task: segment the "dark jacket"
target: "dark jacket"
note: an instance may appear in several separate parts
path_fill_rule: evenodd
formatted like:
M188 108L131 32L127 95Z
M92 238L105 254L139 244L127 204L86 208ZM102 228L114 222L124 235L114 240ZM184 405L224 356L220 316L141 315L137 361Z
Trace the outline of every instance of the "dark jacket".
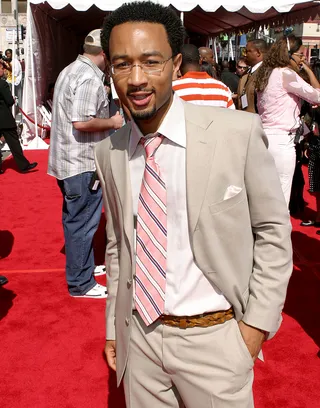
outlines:
M13 106L14 102L8 83L4 80L0 79L0 129L9 129L14 128L16 127L16 123L11 111L11 107Z
M239 81L239 77L234 73L226 69L224 69L221 74L221 81L227 86L228 86L232 93L237 93L238 85Z

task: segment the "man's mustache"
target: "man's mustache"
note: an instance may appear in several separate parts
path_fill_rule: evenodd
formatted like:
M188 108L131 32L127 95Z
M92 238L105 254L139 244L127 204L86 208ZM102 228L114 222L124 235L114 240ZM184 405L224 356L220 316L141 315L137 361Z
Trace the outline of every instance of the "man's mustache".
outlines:
M129 95L133 93L141 92L146 93L153 93L155 92L154 88L135 87L130 87L127 92L127 95Z

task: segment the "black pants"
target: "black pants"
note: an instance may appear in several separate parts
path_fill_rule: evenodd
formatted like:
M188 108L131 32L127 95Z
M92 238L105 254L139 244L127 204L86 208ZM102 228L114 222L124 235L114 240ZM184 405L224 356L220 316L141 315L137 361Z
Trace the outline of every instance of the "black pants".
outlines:
M9 129L0 129L0 136L4 136L5 140L8 145L13 156L19 169L20 170L24 170L29 164L29 162L24 155L21 146L17 132L17 128L13 128ZM1 156L0 158L0 166L1 164Z

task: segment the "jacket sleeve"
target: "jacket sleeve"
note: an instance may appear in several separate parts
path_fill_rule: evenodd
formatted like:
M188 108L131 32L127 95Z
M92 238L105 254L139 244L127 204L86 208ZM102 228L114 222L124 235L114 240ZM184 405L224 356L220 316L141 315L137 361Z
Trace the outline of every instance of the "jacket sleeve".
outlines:
M281 312L283 308L288 284L293 269L292 256L291 233L291 226L289 214L273 159L267 148L267 140L262 128L261 121L257 115L252 115L253 119L247 152L245 172L245 183L248 197L252 229L255 236L253 264L253 270L249 285L249 301L243 319L247 324L272 333L277 331L281 323Z
M3 80L0 79L0 92L2 96L2 98L7 106L9 107L13 106L14 102L14 100L10 91L10 88L7 82Z
M103 194L103 198L106 221L106 237L107 241L106 252L106 260L107 280L108 296L106 312L106 340L115 340L115 320L116 298L118 289L119 275L119 251L120 246L119 244L116 215L112 209L111 200L108 194L112 194L110 189L108 187L105 175L106 172L111 171L107 163L104 167L107 159L104 155L109 154L109 149L103 145L103 149L98 146L95 151L95 160L97 173L99 177Z

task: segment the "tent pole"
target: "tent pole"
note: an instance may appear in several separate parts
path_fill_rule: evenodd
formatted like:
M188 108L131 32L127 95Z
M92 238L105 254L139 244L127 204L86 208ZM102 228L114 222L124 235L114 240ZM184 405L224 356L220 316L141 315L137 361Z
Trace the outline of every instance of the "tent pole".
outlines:
M29 16L28 25L28 33L30 47L30 51L31 73L32 81L33 101L34 115L36 142L36 146L38 149L38 141L39 137L38 132L37 109L36 97L35 82L34 61L33 51L32 36L32 29L31 14L31 10L30 1L28 0L28 18Z
M230 48L231 60L234 60L233 46L232 43L232 37L229 38Z
M29 99L29 88L28 84L29 80L30 62L30 42L28 33L29 19L29 15L30 11L29 6L29 0L27 3L27 12L26 33L27 33L25 41L25 77L23 87L22 99L21 103L21 107L26 111L26 106ZM27 137L27 133L23 131L23 140L24 144L28 144L26 143ZM22 118L22 122L26 124L26 121L23 116Z
M217 49L217 40L215 36L213 44L215 59L216 63L218 62Z
M16 12L15 14L16 24L17 34L16 32L17 48L17 54L19 57L20 60L20 52L19 35L19 24L18 7L18 0L15 1Z
M11 68L12 70L11 75L12 81L11 86L12 84L11 92L12 90L12 96L14 100L15 98L15 80L14 75L16 68L16 63L15 58L16 48L15 43L16 41L15 30L14 28L12 39L13 39L12 48L12 55ZM15 113L15 107L16 109L15 103L12 107L12 113L14 117L16 116Z
M12 84L11 82L12 87L11 89L13 98L15 99L15 78L14 74L16 70L16 40L18 44L18 0L15 0L14 5L14 18L16 21L16 28L13 29L12 42L12 60L11 64L12 70L11 74L12 80ZM12 113L15 118L16 116L16 107L15 103L12 107Z

